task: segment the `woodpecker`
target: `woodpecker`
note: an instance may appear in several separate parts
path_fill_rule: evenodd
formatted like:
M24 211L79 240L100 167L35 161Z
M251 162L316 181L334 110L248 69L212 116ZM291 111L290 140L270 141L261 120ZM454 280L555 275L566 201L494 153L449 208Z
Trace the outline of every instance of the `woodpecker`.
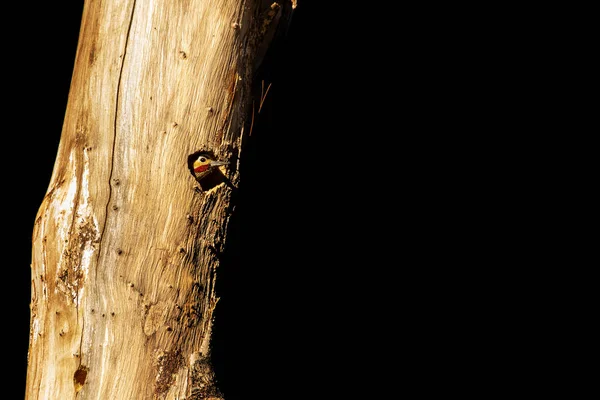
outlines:
M201 152L193 155L189 157L188 161L188 165L192 173L198 182L203 178L209 175L213 171L220 166L227 165L227 162L213 160L209 154L205 152Z

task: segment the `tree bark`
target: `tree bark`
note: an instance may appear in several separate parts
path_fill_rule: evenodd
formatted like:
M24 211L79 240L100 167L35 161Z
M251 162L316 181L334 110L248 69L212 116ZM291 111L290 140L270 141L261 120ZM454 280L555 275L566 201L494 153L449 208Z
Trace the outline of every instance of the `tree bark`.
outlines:
M295 1L282 3L229 0L186 0L155 2L147 0L85 1L78 47L60 144L50 184L37 216L33 231L31 316L26 399L221 399L209 360L212 316L218 301L214 284L227 234L228 221L233 210L243 138L248 135L252 116L252 90L254 65L279 17L295 7ZM198 151L206 151L229 164L209 183L197 182L188 169L188 157Z

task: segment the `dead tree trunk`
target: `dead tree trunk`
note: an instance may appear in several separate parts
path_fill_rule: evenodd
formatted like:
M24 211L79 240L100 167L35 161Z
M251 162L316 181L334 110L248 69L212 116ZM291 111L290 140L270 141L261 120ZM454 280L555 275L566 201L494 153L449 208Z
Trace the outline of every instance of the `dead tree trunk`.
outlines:
M188 0L155 2L144 0L85 1L77 53L60 144L49 188L39 210L33 231L31 320L26 399L222 399L214 383L209 360L212 315L217 303L215 280L233 206L232 199L239 181L238 164L243 138L248 134L252 113L252 81L256 55L262 53L274 24L295 6L295 2L275 3L258 0ZM188 156L202 150L228 164L198 183L189 169Z

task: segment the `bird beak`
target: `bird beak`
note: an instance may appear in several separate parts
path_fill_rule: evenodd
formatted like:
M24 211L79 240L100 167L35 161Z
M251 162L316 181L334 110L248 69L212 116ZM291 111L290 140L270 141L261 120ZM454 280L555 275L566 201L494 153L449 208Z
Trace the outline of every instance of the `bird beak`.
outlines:
M223 165L227 165L228 163L229 162L217 161L211 161L211 167L221 166Z

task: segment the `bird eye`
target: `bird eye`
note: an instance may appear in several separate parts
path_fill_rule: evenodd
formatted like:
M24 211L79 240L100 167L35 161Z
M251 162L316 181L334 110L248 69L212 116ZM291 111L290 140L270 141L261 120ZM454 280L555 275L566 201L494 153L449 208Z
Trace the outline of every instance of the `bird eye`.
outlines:
M200 160L200 162L205 162L206 160L206 158L205 157L201 157Z

